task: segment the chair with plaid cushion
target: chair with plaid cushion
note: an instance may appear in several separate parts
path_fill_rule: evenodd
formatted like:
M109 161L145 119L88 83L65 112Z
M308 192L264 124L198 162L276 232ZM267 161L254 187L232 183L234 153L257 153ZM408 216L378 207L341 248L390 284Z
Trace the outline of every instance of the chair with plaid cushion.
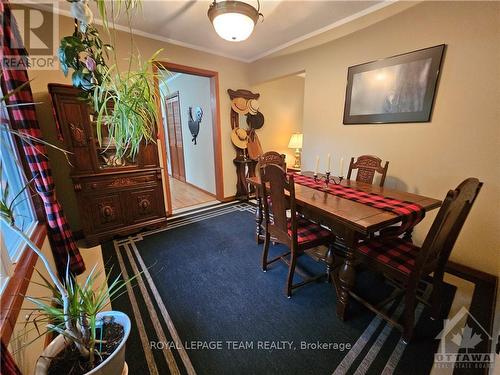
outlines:
M270 151L261 155L258 159L259 166L259 170L266 165L270 164L274 164L278 165L284 169L285 170L286 170L286 166L285 155L274 151Z
M431 316L435 319L439 318L440 311L441 293L443 282L444 269L457 238L475 200L482 186L481 182L475 178L469 178L464 181L454 190L449 191L421 247L398 237L389 238L385 237L380 237L363 242L357 247L356 257L368 268L383 274L396 286L395 293L376 307L354 293L350 293L353 297L403 331L403 341L408 343L412 336L414 325L414 318L417 299L431 307ZM400 295L404 295L405 308L403 314L402 322L394 321L378 309ZM428 278L432 274L432 291L429 302L417 295L417 287L424 278Z
M351 158L347 176L347 179L351 179L351 177L353 170L357 170L356 181L368 183L373 184L375 173L376 172L380 174L380 179L379 186L382 187L384 186L386 176L388 169L389 162L387 160L383 168L382 165L382 160L376 156L368 155L361 155L355 161L355 157Z
M287 175L285 169L275 164L269 164L262 167L260 171L264 197L270 197L272 202L272 209L268 200L264 199L264 211L265 237L262 258L262 268L265 273L269 264L280 260L284 261L289 268L286 284L286 294L289 299L293 289L317 280L326 275L311 276L306 274L297 267L297 258L304 254L305 250L322 245L331 246L335 238L330 231L303 217L297 215L296 208L294 182L293 175ZM275 242L286 245L290 250L269 260L268 255L271 239ZM293 278L295 271L305 279L301 282L293 285ZM290 217L286 216L289 207Z
M274 151L270 151L261 155L258 159L258 168L259 174L261 168L267 165L272 164L278 165L286 171L286 166L285 155ZM264 232L265 229L263 223L263 198L261 192L257 191L256 200L257 198L256 221L256 238L258 245L263 241L265 237ZM272 202L270 197L266 197L270 206L272 206Z
M273 164L276 165L280 166L282 168L286 171L286 166L285 155L274 151L269 151L260 156L258 160L259 164L259 170L267 165ZM272 206L272 201L269 195L267 198L268 203Z

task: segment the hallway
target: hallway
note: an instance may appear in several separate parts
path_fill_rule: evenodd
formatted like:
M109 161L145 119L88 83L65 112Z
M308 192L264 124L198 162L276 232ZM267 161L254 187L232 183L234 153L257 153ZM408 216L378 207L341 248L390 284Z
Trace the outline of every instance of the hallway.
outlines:
M191 185L184 182L178 180L170 176L169 178L171 195L172 201L172 209L175 210L182 208L193 206L211 201L215 201L215 197Z

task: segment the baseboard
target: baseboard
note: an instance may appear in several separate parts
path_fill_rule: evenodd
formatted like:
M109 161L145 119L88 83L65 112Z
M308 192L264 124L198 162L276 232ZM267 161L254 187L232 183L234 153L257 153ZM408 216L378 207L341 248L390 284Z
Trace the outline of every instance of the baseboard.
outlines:
M182 181L186 184L202 192L215 198L216 196L216 195L201 188L193 184L186 181Z
M233 194L233 196L226 197L221 200L219 200L223 203L232 202L230 201L235 201L236 199L236 198Z

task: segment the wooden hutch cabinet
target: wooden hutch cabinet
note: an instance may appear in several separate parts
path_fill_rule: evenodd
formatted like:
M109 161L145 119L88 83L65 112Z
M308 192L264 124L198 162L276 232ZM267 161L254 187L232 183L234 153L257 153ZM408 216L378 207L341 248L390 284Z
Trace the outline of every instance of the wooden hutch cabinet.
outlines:
M93 112L89 105L79 98L79 90L69 85L48 84L55 115L67 150L73 153L70 157L72 167L71 176L78 203L85 239L92 246L120 235L126 235L147 227L156 227L166 224L166 215L164 203L162 181L156 143L144 144L133 161L130 157L117 158L112 143L103 131L103 146L99 146Z

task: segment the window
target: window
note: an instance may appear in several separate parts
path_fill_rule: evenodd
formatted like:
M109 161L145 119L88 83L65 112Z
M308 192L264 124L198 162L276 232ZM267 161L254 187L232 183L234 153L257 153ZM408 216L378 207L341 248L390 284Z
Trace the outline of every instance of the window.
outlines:
M0 110L0 119L2 119L0 126L0 159L2 167L2 173L1 180L3 193L5 184L8 183L9 199L9 203L18 193L22 191L27 182L12 135L7 130L7 125L5 120L8 119L8 113L3 101ZM0 228L0 292L2 291L11 273L14 264L19 258L25 246L25 244L21 237L11 229L8 225L1 221ZM14 205L14 212L16 220L16 225L24 231L29 237L37 225L37 220L29 189L25 189L16 199ZM0 91L0 97L2 97L1 89Z

